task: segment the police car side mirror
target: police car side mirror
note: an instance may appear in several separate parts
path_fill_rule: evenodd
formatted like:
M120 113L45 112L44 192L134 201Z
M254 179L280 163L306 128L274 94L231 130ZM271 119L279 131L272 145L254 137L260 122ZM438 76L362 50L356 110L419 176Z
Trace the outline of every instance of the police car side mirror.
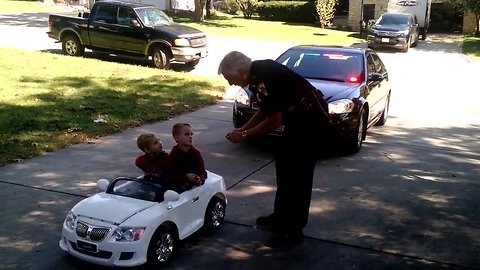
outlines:
M374 82L378 82L383 80L384 78L384 76L382 74L378 73L373 73L370 75L369 76L368 80Z

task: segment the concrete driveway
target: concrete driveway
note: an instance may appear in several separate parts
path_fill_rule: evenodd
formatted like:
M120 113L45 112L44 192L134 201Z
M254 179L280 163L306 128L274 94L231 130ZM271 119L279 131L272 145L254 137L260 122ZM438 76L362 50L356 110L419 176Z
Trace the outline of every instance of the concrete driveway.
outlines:
M135 139L141 132L154 132L160 134L167 150L174 145L169 131L173 123L183 121L191 122L196 132L195 143L203 152L208 169L224 176L228 187L229 202L225 226L213 236L197 236L187 240L170 268L175 269L474 269L480 268L480 184L480 113L477 77L480 72L479 65L468 61L459 51L458 42L432 37L407 53L382 52L381 56L389 69L392 85L391 116L385 127L370 129L363 149L358 155L344 156L333 153L319 159L317 163L309 222L305 230L308 239L303 245L287 250L272 250L261 246L270 233L253 227L256 216L272 212L274 193L274 142L259 144L230 144L223 137L231 128L231 103L227 101L171 120L124 131L87 144L76 145L63 150L0 168L0 194L3 203L0 214L0 269L102 269L65 256L58 247L62 222L69 209L82 198L96 193L95 180L99 178L141 174L133 164L134 157L140 154L135 145ZM258 59L258 49L265 51L265 57L275 57L274 52L283 50L288 44L256 43L252 41L231 40L222 44L210 42L226 51L233 49L242 50ZM218 64L215 55L204 70L199 64L197 69L214 75Z

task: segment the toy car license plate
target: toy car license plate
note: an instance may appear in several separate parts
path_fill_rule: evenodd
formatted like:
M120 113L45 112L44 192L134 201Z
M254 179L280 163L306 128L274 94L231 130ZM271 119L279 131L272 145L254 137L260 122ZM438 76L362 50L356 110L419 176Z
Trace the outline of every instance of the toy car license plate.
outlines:
M89 243L78 240L77 243L77 247L80 249L85 250L91 252L97 252L97 246L94 244Z
M390 39L388 38L383 38L380 40L384 43L389 43L390 41Z

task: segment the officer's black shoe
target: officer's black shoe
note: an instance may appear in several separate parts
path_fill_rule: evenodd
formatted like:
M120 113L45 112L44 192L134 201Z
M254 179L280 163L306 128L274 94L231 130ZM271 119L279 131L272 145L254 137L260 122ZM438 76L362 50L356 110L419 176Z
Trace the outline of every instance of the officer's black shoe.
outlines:
M282 234L278 234L272 238L268 240L265 244L265 246L272 248L288 248L296 246L304 242L304 236L302 232L296 232L298 233Z
M278 226L275 217L273 213L272 214L265 216L261 216L257 218L256 223L258 226L263 227L270 230L276 230L274 229Z

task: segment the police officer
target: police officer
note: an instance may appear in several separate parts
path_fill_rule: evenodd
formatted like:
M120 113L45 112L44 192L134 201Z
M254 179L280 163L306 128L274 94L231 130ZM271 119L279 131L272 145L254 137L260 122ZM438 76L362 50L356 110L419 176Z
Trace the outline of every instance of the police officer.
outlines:
M219 66L218 73L223 75L230 85L237 85L243 87L247 87L257 96L259 109L249 121L243 126L226 134L228 140L235 143L262 136L274 131L283 124L284 128L281 145L276 156L276 176L277 186L273 213L269 215L260 217L256 221L257 225L264 227L276 232L275 236L267 241L265 245L272 248L291 247L303 242L303 228L307 225L311 197L313 176L315 167L317 150L328 121L328 106L323 97L322 93L313 87L308 81L285 66L272 60L260 60L254 61L240 52L232 51L225 56Z

